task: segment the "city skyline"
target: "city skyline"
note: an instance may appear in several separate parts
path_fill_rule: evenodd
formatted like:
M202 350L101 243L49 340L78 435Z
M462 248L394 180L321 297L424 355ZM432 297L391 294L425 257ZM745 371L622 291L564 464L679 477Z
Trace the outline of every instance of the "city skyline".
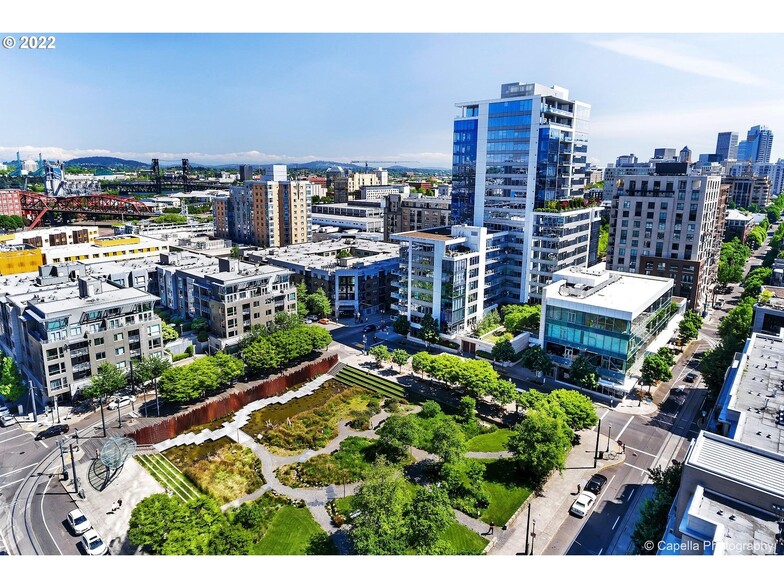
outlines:
M457 102L500 96L500 85L511 81L568 87L573 98L592 105L588 149L588 162L602 166L629 152L648 160L656 147L690 148L695 155L714 152L718 132L733 131L744 137L750 126L765 125L775 133L784 126L784 107L770 98L778 93L780 82L766 76L780 58L774 50L782 35L754 35L754 44L742 42L749 35L684 34L264 34L59 34L56 50L43 52L0 51L0 70L19 87L43 86L51 91L3 93L0 110L6 114L0 142L0 160L11 161L19 150L23 158L67 159L101 154L145 161L155 156L164 161L188 157L195 164L282 163L364 160L402 161L404 166L451 168L452 120L458 115ZM774 140L771 161L784 155Z

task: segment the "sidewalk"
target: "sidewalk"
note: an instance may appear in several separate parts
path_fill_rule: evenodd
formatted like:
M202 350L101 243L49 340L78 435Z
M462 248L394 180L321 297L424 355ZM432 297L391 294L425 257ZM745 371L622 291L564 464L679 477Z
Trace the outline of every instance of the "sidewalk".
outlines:
M575 493L578 485L583 486L594 473L623 462L624 456L618 453L620 448L616 441L610 440L610 450L617 453L613 459L598 460L597 467L593 468L596 433L592 431L582 431L580 443L573 448L567 457L566 466L562 474L553 473L545 485L540 495L532 494L527 501L531 504L532 520L535 520L536 534L534 542L535 555L547 554L549 544L569 515L569 507L576 497ZM514 555L522 553L525 549L526 539L527 516L518 516L506 530L496 528L497 543L488 551L489 555ZM599 435L599 447L607 447L608 437ZM526 507L525 502L520 512Z

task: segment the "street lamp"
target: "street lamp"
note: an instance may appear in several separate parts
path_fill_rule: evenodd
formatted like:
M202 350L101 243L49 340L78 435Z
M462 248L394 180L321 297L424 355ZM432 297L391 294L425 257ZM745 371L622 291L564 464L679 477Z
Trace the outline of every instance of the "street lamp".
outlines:
M610 422L608 432L608 438L606 451L609 452L610 446L610 441L612 428L612 424Z

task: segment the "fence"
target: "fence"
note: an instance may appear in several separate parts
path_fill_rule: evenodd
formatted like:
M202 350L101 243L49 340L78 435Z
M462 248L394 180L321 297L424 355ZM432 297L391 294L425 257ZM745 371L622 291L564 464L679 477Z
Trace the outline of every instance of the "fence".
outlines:
M241 390L230 390L189 409L183 412L150 425L143 426L130 432L128 436L134 439L138 445L154 444L176 436L189 428L207 423L227 416L253 401L280 395L288 389L325 373L338 363L338 355L332 354L290 369Z

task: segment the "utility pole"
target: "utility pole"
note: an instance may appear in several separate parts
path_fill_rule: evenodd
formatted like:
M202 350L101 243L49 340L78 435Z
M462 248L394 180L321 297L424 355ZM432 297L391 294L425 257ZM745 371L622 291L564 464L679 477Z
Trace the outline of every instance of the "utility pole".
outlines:
M78 479L76 474L74 454L73 451L73 444L70 444L69 446L71 458L73 475L74 481L74 489L77 494L79 493Z
M103 432L103 437L107 436L105 419L104 415L103 404L103 394L101 394L98 399L101 415L102 426Z
M37 414L35 400L35 389L32 383L32 380L28 380L29 387L32 404L32 409L34 422L38 423L37 418Z
M530 534L531 516L531 506L530 501L528 505L527 519L526 532L525 555L529 555L529 538Z
M61 438L58 442L58 447L59 445L61 459L62 469L62 476L63 480L68 480L68 474L65 463L64 458L64 443Z
M601 419L599 419L598 423L596 439L596 442L594 458L594 468L598 467L597 466L597 463L599 447L599 442L601 427Z
M529 555L534 555L534 543L536 535L535 528L536 524L536 520L534 518L533 523L533 530L531 534L531 551Z
M606 451L609 452L610 446L611 433L612 429L612 425L610 422L608 432L608 438Z

